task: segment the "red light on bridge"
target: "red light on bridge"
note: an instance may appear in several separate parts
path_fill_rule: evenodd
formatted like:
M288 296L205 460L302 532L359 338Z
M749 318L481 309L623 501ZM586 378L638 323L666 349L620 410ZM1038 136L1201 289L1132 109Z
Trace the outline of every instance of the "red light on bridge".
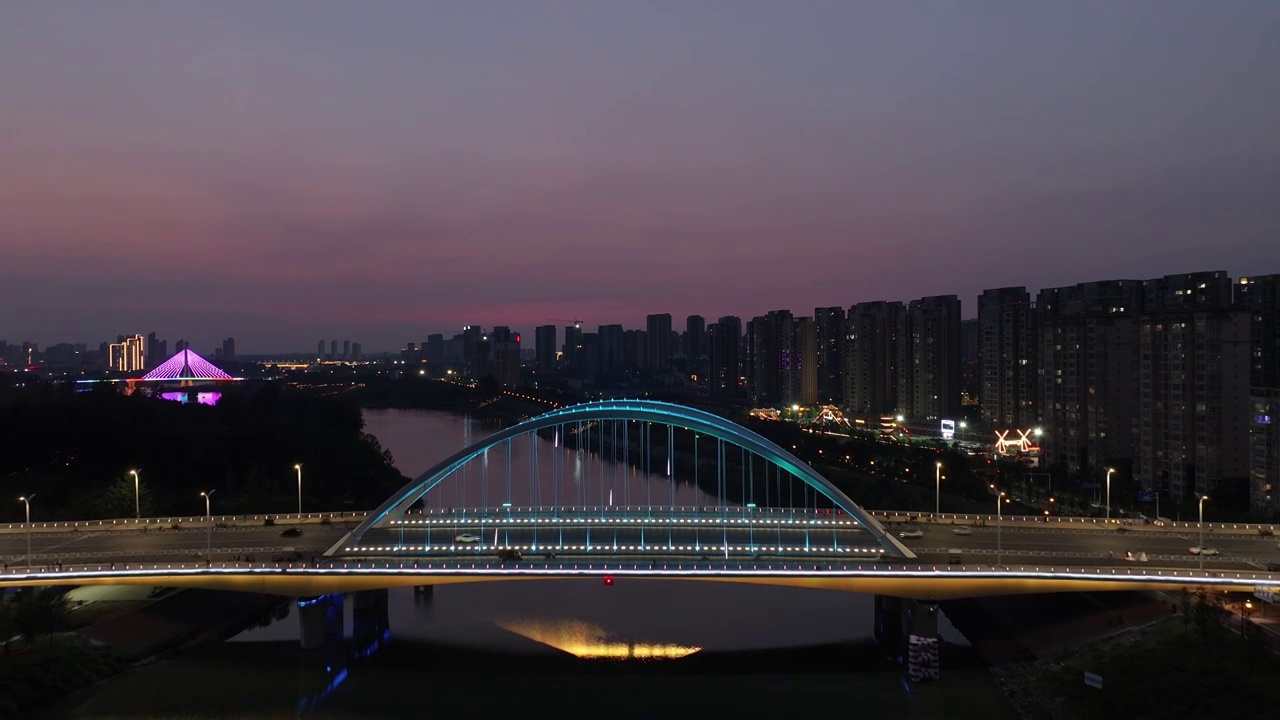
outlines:
M605 586L614 586L614 576L605 576L603 581Z

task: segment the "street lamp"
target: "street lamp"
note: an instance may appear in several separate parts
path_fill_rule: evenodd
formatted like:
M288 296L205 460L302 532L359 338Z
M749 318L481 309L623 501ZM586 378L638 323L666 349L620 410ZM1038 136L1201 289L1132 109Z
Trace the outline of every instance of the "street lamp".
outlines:
M1107 468L1106 481L1106 519L1109 523L1111 515L1110 495L1111 483L1111 477L1114 472L1114 468Z
M1204 504L1210 497L1206 495L1202 495L1199 500L1198 504L1199 514L1199 546L1200 552L1198 553L1200 570L1203 570L1204 564L1204 538L1203 515L1203 508Z
M206 562L211 565L211 535L213 524L211 513L211 495L215 493L216 489L205 492L201 491L200 495L205 499L206 505L207 533Z
M140 520L140 485L139 474L136 469L133 469L128 472L133 475L135 487L135 518Z
M18 500L24 504L25 508L26 542L26 566L29 571L31 567L31 558L32 554L31 541L30 500L34 498L34 493L28 496L19 497Z
M997 566L1002 565L1002 538L1001 534L1002 528L1002 506L1006 493L1002 491L998 493L997 500Z
M940 461L935 463L935 519L940 516L940 475L943 465Z
M298 515L302 516L302 465L299 463L293 466L297 473L297 495Z

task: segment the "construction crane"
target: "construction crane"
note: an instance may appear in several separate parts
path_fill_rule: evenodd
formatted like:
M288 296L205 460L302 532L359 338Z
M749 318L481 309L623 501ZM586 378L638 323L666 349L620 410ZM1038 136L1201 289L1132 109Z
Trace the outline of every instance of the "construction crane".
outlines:
M572 320L560 318L550 318L546 320L549 322L570 322L577 326L581 326L583 321L576 319Z

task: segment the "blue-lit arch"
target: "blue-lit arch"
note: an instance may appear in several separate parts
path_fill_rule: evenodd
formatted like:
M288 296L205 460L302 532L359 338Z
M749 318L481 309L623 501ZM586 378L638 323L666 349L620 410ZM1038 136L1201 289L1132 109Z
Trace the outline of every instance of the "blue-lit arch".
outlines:
M775 443L747 428L708 412L672 403L644 400L604 400L575 405L552 411L501 430L443 460L406 485L374 511L341 544L345 547L356 547L366 532L394 514L401 514L433 488L460 468L501 443L519 436L568 423L611 420L624 421L631 420L675 426L710 436L745 449L793 475L824 496L871 533L888 554L897 557L915 557L912 553L867 512L806 463Z

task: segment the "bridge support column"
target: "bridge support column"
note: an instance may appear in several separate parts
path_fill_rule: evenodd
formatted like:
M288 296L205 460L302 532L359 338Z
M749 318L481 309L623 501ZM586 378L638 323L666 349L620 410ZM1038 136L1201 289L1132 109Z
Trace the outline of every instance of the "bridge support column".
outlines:
M311 650L324 647L331 638L342 639L344 632L343 603L343 594L329 594L315 597L300 598L297 603L300 626L300 643L303 650Z
M353 622L352 637L356 653L359 654L377 646L389 633L388 591L384 589L357 592L352 595L353 610L352 614Z
M909 677L914 683L938 679L940 668L940 643L938 635L938 604L933 602L877 595L875 599L874 636L887 655L906 668Z

